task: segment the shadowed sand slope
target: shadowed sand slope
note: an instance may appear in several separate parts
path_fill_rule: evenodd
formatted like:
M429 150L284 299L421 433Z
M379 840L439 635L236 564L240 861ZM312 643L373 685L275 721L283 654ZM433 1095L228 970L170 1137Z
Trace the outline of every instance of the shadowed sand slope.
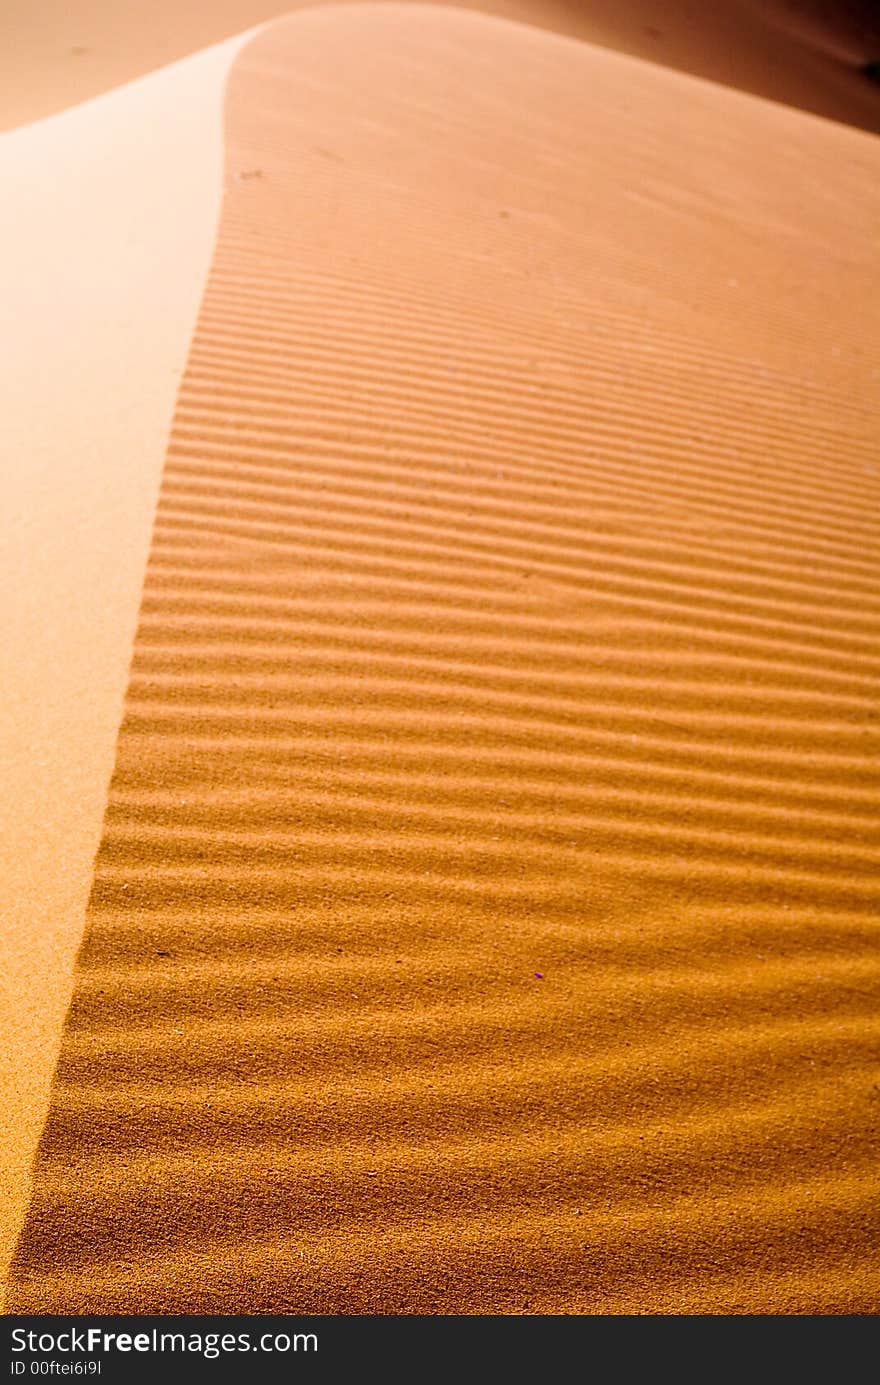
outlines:
M263 31L235 62L227 101L227 200L168 454L88 925L8 1306L25 1311L419 1312L872 1311L877 1302L878 780L877 372L870 350L880 148L870 137L601 50L456 11L358 6L305 13Z

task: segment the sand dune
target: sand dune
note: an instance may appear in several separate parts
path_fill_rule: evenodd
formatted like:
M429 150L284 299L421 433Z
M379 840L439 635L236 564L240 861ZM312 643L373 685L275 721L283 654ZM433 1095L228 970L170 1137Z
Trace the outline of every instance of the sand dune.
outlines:
M680 0L453 0L454 4L603 45L874 131L880 130L880 86L865 77L864 65L880 59L880 15L873 0L714 0L709 4ZM331 0L173 0L154 0L149 4L100 0L5 0L0 49L0 129L40 119L286 12Z
M304 12L261 32L235 61L226 105L227 198L168 450L84 946L7 1305L15 1311L622 1312L873 1312L876 1303L877 795L876 369L870 350L879 147L869 136L595 47L455 10L361 5Z

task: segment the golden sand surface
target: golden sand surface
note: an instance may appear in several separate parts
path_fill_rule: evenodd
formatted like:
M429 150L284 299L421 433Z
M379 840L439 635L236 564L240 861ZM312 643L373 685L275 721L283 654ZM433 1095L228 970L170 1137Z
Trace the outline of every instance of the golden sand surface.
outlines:
M880 131L880 87L864 76L864 65L880 59L880 14L874 0L452 0L453 4L593 42L871 130ZM0 32L0 129L42 118L242 31L293 10L335 1L331 0L148 0L4 0Z
M28 1312L874 1312L877 1299L878 550L874 269L880 149L872 136L595 46L456 10L363 4L302 12L259 33L234 61L226 105L226 193L211 272L177 399L83 947L7 1307Z

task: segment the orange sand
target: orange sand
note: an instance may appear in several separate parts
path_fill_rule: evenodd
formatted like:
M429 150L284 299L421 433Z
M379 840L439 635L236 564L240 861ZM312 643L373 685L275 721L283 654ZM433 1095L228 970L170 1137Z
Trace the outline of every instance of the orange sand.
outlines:
M258 35L234 66L227 111L227 192L213 267L177 405L83 952L7 1306L22 1311L617 1312L870 1312L877 1302L876 1119L877 670L876 370L870 352L880 149L872 137L578 42L456 11L361 5L304 12Z
M880 14L873 0L452 0L456 4L600 44L849 123L880 131L880 88L863 75L864 64L880 58ZM0 52L0 130L51 114L229 36L290 11L330 0L149 0L4 0Z

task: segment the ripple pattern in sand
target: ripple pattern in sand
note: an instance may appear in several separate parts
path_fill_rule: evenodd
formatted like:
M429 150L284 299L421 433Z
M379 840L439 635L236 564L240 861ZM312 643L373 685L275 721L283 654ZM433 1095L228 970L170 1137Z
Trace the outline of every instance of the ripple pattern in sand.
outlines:
M878 155L867 137L571 42L471 16L384 7L305 14L267 29L237 60L228 101L228 198L170 445L77 985L10 1295L13 1309L48 1312L870 1312L877 1303L878 844L879 494L863 352ZM852 237L829 304L810 269L838 218ZM806 213L798 194L819 164L829 179Z

